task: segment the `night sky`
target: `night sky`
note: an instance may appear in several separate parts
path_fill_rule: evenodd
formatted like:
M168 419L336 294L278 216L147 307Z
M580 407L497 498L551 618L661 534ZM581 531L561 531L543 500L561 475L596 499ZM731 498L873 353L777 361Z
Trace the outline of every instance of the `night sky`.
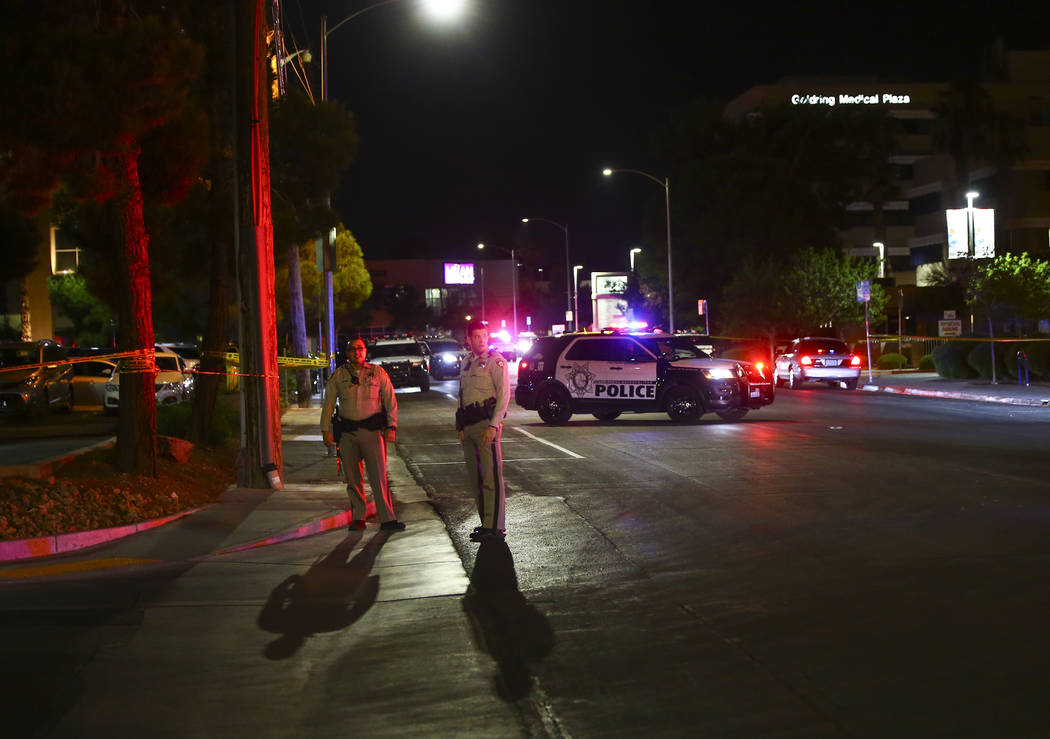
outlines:
M572 260L590 270L627 268L627 249L642 242L642 213L655 199L662 206L663 189L639 176L624 174L604 179L602 166L642 169L663 178L668 166L655 157L650 137L672 111L697 100L727 101L752 86L792 75L869 76L902 80L945 80L977 72L983 48L999 34L1010 48L1037 48L1036 18L1006 14L1007 3L970 8L957 3L889 2L846 8L837 2L711 4L657 0L470 0L467 19L439 28L421 16L416 0L404 0L367 12L329 35L330 97L346 104L356 117L362 145L333 203L370 258L425 256L437 258L471 257L479 240L510 247L521 234L523 216L545 218L569 225ZM300 44L316 49L320 13L327 12L330 27L372 0L282 0L287 25ZM551 264L564 264L563 234L550 225L532 224L532 237L549 245Z

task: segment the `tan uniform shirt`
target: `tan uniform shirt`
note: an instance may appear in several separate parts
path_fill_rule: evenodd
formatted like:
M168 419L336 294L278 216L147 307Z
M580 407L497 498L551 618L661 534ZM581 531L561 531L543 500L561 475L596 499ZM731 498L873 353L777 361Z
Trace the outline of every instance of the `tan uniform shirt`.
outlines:
M501 424L508 410L510 399L510 391L509 370L507 361L498 351L491 349L480 357L471 352L462 362L460 376L460 408L476 403L481 403L490 398L496 398L496 403L490 423L494 427Z
M354 375L347 364L339 366L328 380L325 390L321 416L321 426L323 433L331 434L331 420L337 399L339 404L339 416L347 420L359 421L385 410L387 415L387 428L397 428L398 407L393 387L388 375L382 367L365 362L361 366L356 375L358 382L353 384Z

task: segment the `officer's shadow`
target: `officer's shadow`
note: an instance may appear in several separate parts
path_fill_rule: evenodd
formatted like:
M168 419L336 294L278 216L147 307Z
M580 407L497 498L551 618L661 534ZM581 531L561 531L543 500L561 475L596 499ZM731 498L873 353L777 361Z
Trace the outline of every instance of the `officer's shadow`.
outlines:
M480 649L490 654L499 667L499 673L495 678L497 691L504 700L513 701L526 697L531 691L533 683L529 665L544 659L554 646L554 634L545 617L527 601L519 589L512 555L505 541L488 540L481 543L476 559L469 588L463 599L463 607L470 621L475 641Z
M380 550L389 538L389 533L380 531L351 559L346 561L353 549L363 539L361 531L351 533L325 557L315 563L303 574L291 575L273 590L258 617L260 629L281 635L264 649L264 656L274 660L285 659L293 655L309 637L321 633L339 631L359 620L376 601L380 576L370 574Z

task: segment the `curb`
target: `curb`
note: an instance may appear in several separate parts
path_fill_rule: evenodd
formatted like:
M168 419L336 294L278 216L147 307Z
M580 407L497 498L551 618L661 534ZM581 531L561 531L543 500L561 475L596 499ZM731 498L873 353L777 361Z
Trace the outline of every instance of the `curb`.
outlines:
M114 436L94 444L79 448L64 454L52 457L36 462L18 465L0 465L0 478L9 477L28 477L42 479L51 476L55 470L72 461L78 456L97 449L114 446L116 437Z
M214 552L212 556L216 556L239 552L272 545L307 537L348 526L353 517L348 510L304 525L264 539ZM366 519L376 516L374 501L369 501L366 506Z
M952 391L932 390L901 386L882 386L869 384L862 387L862 391L924 397L961 400L1033 407L1050 407L1050 398L1023 398L1009 397Z
M207 506L190 509L168 516L134 524L110 528L17 540L0 542L0 562L6 562L37 558L66 553L105 543L158 527L203 510Z

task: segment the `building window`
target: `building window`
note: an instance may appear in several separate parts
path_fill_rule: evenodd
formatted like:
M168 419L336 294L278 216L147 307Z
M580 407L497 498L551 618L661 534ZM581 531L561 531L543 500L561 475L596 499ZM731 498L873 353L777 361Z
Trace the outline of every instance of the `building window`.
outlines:
M427 308L439 313L443 312L448 296L448 290L444 288L425 288L425 301Z
M52 274L71 274L77 272L79 268L79 259L82 250L73 242L57 227L53 226L51 230L51 262Z
M914 198L910 201L909 210L915 215L924 215L937 212L942 209L941 200L941 192L934 192Z

